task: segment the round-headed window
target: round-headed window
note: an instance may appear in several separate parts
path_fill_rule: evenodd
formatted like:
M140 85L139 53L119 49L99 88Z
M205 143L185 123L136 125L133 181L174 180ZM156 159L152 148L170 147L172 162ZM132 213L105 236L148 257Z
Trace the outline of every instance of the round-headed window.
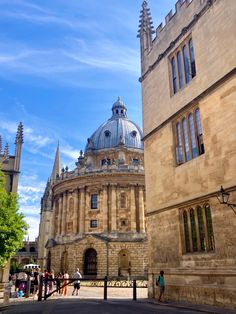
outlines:
M112 133L108 130L107 129L104 133L106 137L109 137L111 134Z

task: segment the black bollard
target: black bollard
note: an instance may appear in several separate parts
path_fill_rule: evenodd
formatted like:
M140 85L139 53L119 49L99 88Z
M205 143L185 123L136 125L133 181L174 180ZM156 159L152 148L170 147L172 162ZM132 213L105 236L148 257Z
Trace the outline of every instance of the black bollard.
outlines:
M107 283L108 279L107 281L107 276L105 276L104 281L104 300L107 300Z
M133 300L137 300L137 288L136 281L134 278L133 283Z
M42 297L43 285L43 275L40 275L39 278L40 279L39 282L39 286L38 297L38 301L42 301Z

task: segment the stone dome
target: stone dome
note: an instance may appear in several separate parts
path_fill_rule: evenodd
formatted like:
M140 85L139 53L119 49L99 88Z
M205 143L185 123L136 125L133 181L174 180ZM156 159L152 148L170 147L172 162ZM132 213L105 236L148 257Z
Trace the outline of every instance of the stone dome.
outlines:
M126 111L127 113L127 109L122 101L120 97L118 97L117 101L113 104L112 109L112 117L104 123L94 132L90 138L88 138L88 142L84 151L105 149L114 148L122 146L128 148L134 148L143 150L143 143L142 141L143 133L139 126L127 118Z

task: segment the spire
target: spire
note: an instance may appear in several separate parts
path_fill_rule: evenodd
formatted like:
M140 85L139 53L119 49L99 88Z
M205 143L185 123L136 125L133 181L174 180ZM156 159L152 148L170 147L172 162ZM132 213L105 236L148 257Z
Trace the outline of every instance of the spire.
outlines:
M5 146L3 154L4 158L4 161L7 161L9 158L9 146L8 141Z
M50 179L54 181L55 179L56 181L57 176L60 175L61 171L60 153L59 147L59 143L58 141L57 149L56 151L54 163L52 173Z
M21 121L18 126L17 132L16 135L15 144L20 143L22 144L24 142L23 137L23 125Z
M143 1L142 8L140 16L138 33L137 37L140 38L141 52L141 57L143 57L145 51L149 51L151 49L152 45L152 34L154 34L155 33L151 16L147 1Z

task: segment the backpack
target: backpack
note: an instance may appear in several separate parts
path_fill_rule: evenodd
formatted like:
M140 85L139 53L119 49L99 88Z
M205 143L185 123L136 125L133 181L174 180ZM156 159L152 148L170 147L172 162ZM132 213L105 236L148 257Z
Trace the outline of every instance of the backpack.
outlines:
M156 277L156 286L160 286L159 285L160 276Z

